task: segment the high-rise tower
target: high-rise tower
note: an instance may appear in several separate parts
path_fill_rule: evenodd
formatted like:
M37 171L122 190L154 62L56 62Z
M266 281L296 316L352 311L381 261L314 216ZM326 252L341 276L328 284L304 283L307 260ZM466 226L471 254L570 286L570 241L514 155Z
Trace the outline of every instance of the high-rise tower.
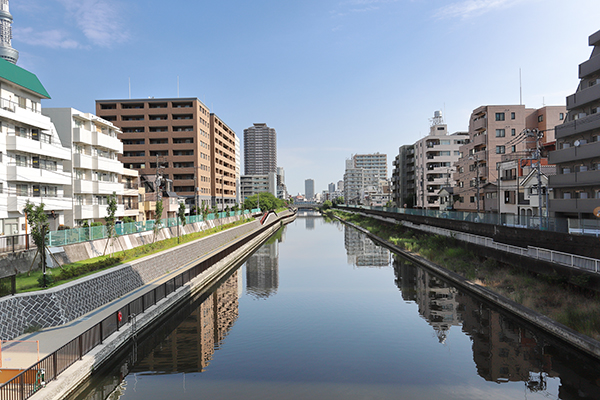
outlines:
M12 26L13 18L9 11L9 0L0 0L0 57L5 59L13 64L17 63L19 53L11 46L12 36Z
M276 135L275 129L269 127L264 123L253 123L255 125L244 130L244 153L245 175L264 175L277 172L277 158Z

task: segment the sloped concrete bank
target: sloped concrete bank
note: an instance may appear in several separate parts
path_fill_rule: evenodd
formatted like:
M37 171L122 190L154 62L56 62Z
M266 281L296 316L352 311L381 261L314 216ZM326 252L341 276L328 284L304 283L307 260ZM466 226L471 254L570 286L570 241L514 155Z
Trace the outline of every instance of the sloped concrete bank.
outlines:
M136 320L136 326L138 332L150 326L182 301L204 290L225 276L234 268L261 245L281 227L295 219L295 214L287 213L282 215L260 234L245 246L234 252L219 262L214 264L207 270L138 316ZM29 398L36 400L65 398L87 379L125 345L126 345L133 335L131 324L128 323L103 341L101 345L97 346L68 368L46 386ZM197 263L192 263L185 268L192 268ZM152 290L153 285L149 285L148 290Z
M416 264L423 267L447 280L453 284L501 308L570 345L600 360L600 342L595 340L549 318L517 303L486 288L472 282L460 275L444 268L412 252L405 250L374 235L367 230L361 227L346 221L336 216L342 223L349 225L364 233L374 241Z
M14 339L30 327L45 328L62 325L106 304L148 283L161 276L201 257L205 254L230 242L260 227L259 221L253 221L176 247L162 252L147 256L60 286L42 291L18 294L0 299L0 339L7 340ZM94 255L93 249L98 248L105 240L71 245L76 249L65 251L84 255L86 259ZM143 244L142 239L121 236L120 240L129 243L128 248ZM170 234L169 227L161 231L157 240L168 238ZM204 227L199 224L188 229L190 233ZM148 240L153 240L150 235Z

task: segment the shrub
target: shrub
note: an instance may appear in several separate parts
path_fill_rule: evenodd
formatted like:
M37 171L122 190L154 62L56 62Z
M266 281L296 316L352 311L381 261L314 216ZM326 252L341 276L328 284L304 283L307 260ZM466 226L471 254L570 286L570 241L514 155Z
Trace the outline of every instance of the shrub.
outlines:
M54 282L54 278L52 274L42 274L38 279L38 283L40 287L47 287L53 284Z

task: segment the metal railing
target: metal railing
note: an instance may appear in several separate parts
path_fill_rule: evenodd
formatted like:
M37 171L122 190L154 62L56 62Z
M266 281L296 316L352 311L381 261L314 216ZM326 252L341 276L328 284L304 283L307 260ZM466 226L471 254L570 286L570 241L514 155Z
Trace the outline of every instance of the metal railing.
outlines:
M410 215L449 219L459 221L465 221L482 223L519 228L541 230L545 230L564 233L600 236L600 220L558 218L554 217L524 216L509 214L485 213L453 211L446 211L423 209L415 209L392 207L386 207L355 205L350 205L344 204L343 207L380 211Z
M140 295L65 345L22 372L9 381L0 386L0 400L25 400L44 387L46 383L56 379L58 375L72 365L95 347L101 344L111 335L127 324L131 317L141 314L183 286L213 265L248 243L273 225L279 223L278 219L241 238L231 245L163 283L150 291Z

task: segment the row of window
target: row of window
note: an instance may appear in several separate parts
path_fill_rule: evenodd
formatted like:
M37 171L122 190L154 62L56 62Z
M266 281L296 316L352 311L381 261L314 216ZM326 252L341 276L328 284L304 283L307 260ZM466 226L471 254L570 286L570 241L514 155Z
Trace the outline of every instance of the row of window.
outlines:
M145 127L124 127L122 130L123 133L145 133ZM174 126L170 128L172 128L172 132L194 132L193 126ZM169 130L167 126L159 126L155 127L149 127L149 132L168 132ZM204 131L202 131L204 135Z
M120 109L145 109L145 104L143 103L120 103ZM162 108L167 108L170 104L167 102L149 102L147 106L151 109ZM193 102L171 102L171 107L176 108L189 108L193 107ZM106 110L117 109L117 103L103 103L99 105L102 110Z

